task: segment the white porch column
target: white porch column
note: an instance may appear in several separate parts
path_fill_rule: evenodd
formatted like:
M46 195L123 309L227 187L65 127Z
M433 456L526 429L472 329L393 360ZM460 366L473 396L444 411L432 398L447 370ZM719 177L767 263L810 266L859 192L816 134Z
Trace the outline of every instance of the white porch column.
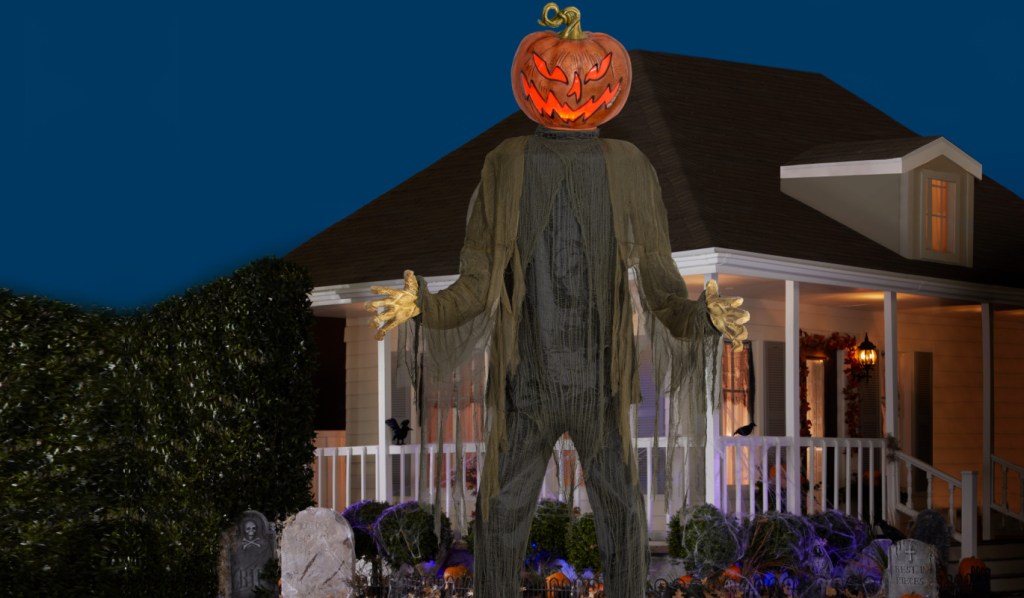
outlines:
M721 411L713 408L714 388L707 388L706 393L706 403L707 407L706 422L705 467L705 502L723 508L721 492L721 464L716 453L718 448L721 426ZM717 272L704 275L705 287L709 280L718 280ZM720 387L722 371L718 367L718 376L714 383Z
M898 349L897 296L896 291L884 291L884 333L885 401L884 428L886 436L891 436L898 442L900 428L898 419L899 393L898 367L899 359ZM895 507L899 489L899 482L897 478L895 461L888 461L883 494L884 499L883 512L876 515L883 516L888 521L893 521L896 514Z
M984 540L992 540L992 525L991 508L994 492L992 457L994 450L994 369L993 361L994 353L994 316L991 303L983 303L981 307L982 323L982 380L983 384L982 401L983 405L982 456L982 476L983 492L981 509L982 515L982 536ZM967 514L965 509L964 515L966 523Z
M899 397L898 390L898 353L897 336L898 332L896 307L897 301L896 292L887 290L884 294L884 339L885 397L884 429L886 434L898 439L899 433L899 427L897 419Z
M395 335L390 335L383 340L377 342L377 377L378 399L378 451L376 459L376 497L378 501L390 502L390 457L388 453L388 430L384 421L389 417L390 398L392 389L391 364L391 338Z
M800 438L799 359L800 352L799 285L797 281L787 280L785 284L785 347L786 433L789 443L787 454L786 479L786 510L791 513L800 514L802 510L800 503L800 451L798 443Z

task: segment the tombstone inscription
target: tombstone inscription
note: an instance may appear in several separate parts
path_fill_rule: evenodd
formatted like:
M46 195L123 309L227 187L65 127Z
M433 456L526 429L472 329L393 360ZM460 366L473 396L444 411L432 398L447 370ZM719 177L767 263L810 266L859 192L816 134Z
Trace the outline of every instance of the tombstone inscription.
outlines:
M937 552L933 546L917 540L909 539L897 542L890 547L886 577L889 596L901 596L905 594L917 594L931 598L938 598L937 565L938 561Z

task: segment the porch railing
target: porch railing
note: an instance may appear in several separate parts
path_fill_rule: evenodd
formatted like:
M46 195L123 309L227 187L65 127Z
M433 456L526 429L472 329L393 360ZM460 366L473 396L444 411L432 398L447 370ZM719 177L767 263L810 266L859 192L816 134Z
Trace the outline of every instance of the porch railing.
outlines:
M893 494L889 497L896 511L913 518L923 510L944 506L948 511L948 520L952 528L952 537L961 543L963 555L976 555L978 510L977 495L977 471L963 471L959 479L943 472L922 461L900 451L892 451L891 476ZM939 494L943 485L947 491L945 496ZM942 505L935 499L945 499L946 505ZM957 505L961 508L958 514Z
M989 506L992 510L1024 523L1024 467L1015 464L992 454L992 500ZM1010 482L1015 477L1017 490L1016 501L1016 509L1010 502L1009 492Z
M718 438L715 449L716 499L720 508L727 512L749 516L768 511L786 511L787 469L792 447L797 449L800 486L799 512L809 514L828 509L837 509L872 523L881 513L886 481L883 471L885 444L884 439L733 436Z

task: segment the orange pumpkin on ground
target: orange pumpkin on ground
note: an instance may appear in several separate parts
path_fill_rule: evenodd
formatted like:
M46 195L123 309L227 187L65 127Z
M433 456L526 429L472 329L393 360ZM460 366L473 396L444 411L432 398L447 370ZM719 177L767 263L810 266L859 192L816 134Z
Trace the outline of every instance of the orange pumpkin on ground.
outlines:
M984 561L973 556L964 558L959 562L958 573L961 577L966 577L971 574L974 569L979 568L983 569L986 568Z
M560 10L553 1L544 7L540 24L549 27L566 26L561 33L546 30L529 34L522 40L513 60L511 79L516 100L523 113L536 122L551 129L593 129L617 115L625 104L632 82L630 57L620 42L605 34L581 31L580 12L575 6Z
M468 567L459 565L461 566L452 566L445 569L443 573L443 579L458 579L467 576L469 573Z

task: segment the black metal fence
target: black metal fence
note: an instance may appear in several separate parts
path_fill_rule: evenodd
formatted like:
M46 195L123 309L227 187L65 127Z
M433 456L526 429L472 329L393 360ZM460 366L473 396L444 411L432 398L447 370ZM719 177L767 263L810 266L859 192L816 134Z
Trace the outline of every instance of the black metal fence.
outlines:
M833 596L852 598L869 598L881 596L884 590L880 582L871 578L825 579L809 580L799 583L792 579L777 580L771 576L756 580L736 579L684 582L677 580L650 580L644 598L707 598L718 597L741 598L815 598ZM431 576L410 575L406 576L394 576L381 585L368 585L365 579L354 584L354 598L474 598L472 577L468 576L441 579ZM583 579L561 582L537 578L524 580L520 593L521 598L616 598L605 595L603 584L599 579ZM991 596L991 578L989 569L976 569L971 575L946 577L939 585L939 598L987 598Z

